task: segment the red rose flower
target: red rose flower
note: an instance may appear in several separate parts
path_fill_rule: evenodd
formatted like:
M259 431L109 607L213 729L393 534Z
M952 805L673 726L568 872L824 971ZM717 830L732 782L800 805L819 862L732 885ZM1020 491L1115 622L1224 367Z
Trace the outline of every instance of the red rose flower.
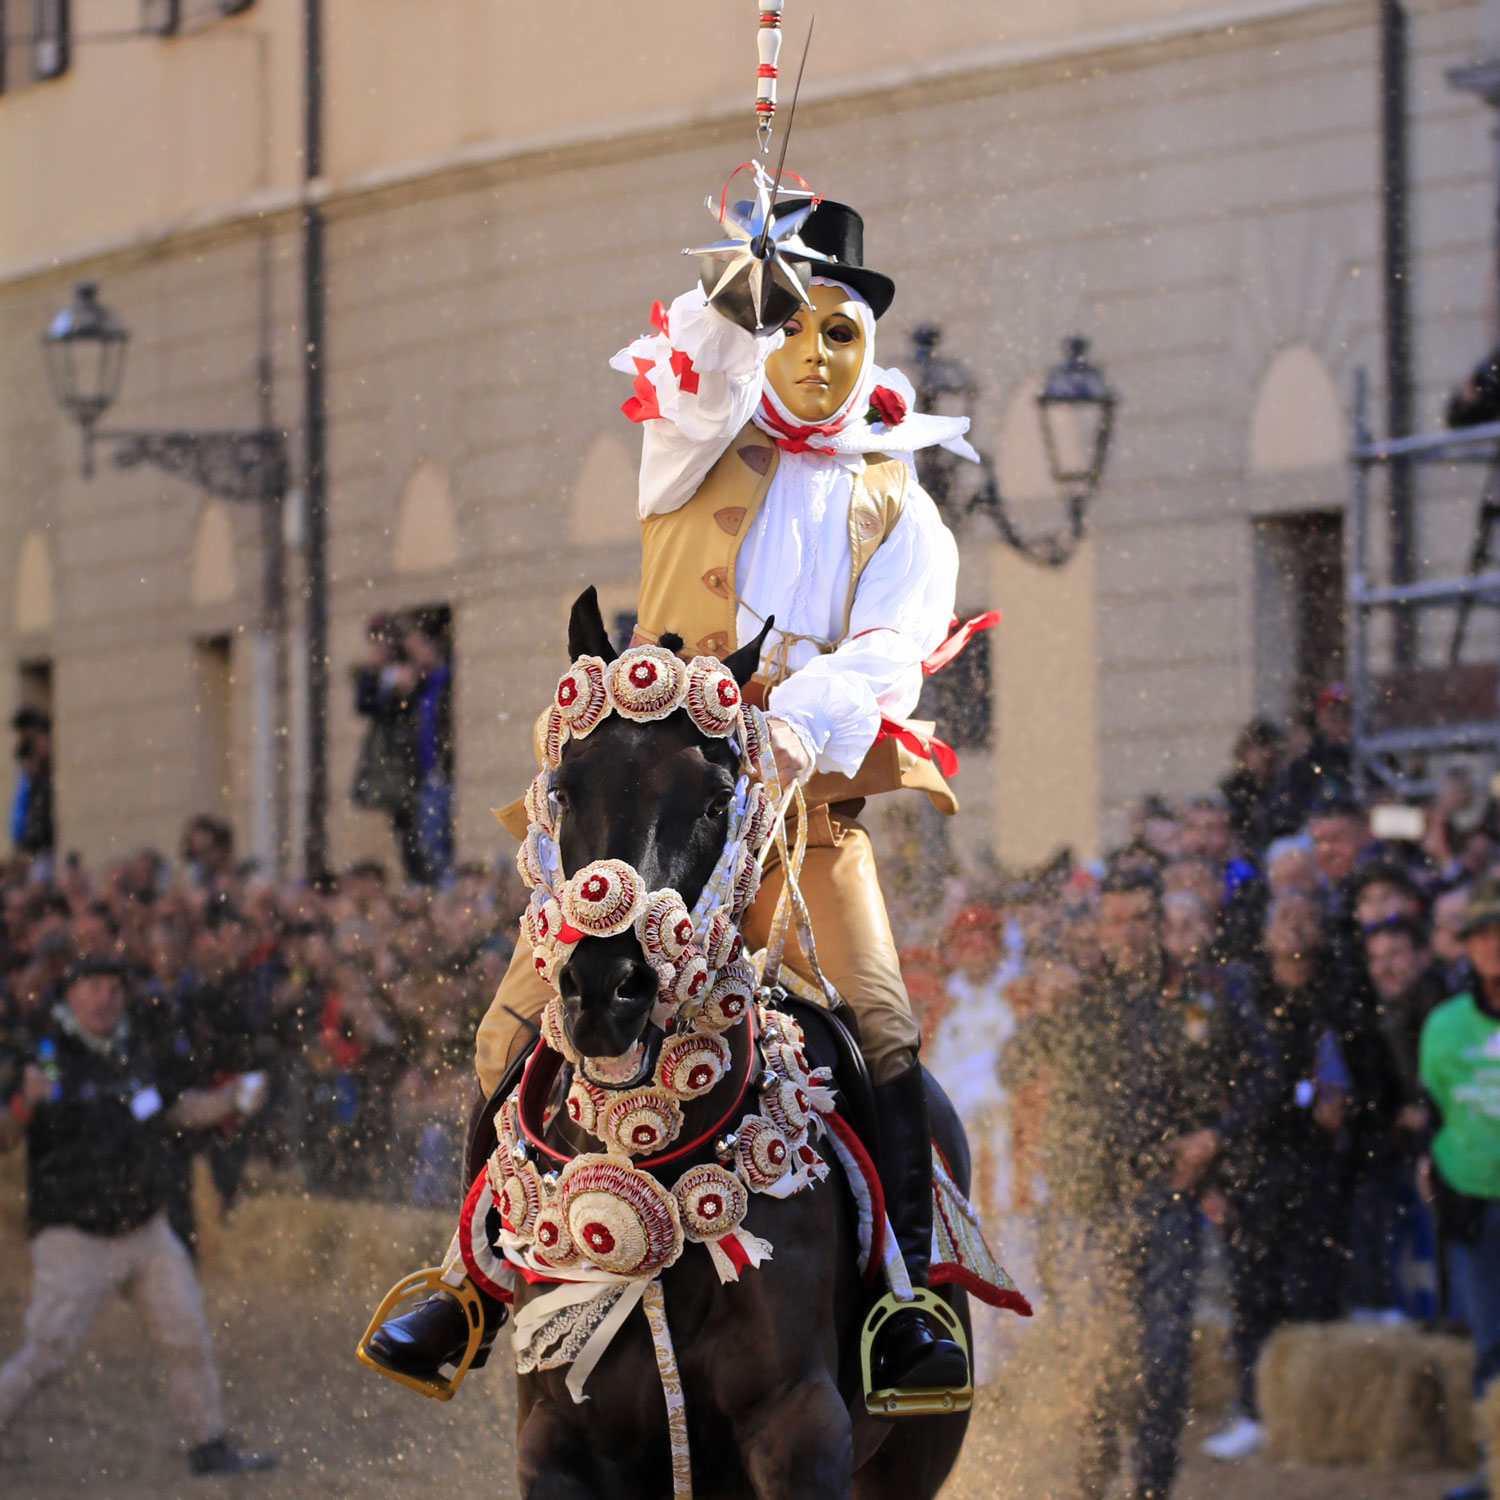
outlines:
M907 406L903 397L897 392L887 387L877 385L871 394L869 420L873 423L877 422L889 427L893 427L901 423L907 413Z

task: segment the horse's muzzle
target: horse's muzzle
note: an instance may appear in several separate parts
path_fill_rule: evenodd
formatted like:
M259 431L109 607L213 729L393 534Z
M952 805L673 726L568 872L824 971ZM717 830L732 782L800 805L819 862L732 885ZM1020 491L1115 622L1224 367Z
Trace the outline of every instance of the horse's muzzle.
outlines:
M616 1057L626 1052L640 1038L658 995L659 981L656 971L646 962L632 933L609 939L583 939L558 976L564 1023L570 1042L585 1057Z

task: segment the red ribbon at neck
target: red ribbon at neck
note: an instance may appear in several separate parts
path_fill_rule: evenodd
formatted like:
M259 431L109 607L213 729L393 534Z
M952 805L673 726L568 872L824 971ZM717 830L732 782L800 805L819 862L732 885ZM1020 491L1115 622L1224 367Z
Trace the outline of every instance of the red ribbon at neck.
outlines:
M828 423L819 424L793 423L782 417L767 398L763 397L757 413L758 420L766 427L770 429L778 445L783 451L797 453L812 451L832 456L837 450L812 441L818 436L834 436L847 425L848 417Z

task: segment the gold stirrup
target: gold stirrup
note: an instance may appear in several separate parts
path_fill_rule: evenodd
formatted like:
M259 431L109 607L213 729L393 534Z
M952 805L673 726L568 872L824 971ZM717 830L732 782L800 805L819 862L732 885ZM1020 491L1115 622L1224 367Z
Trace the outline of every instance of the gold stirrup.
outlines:
M927 1288L912 1288L912 1301L901 1301L888 1292L873 1306L864 1323L860 1343L860 1362L866 1409L873 1416L896 1417L956 1413L970 1409L973 1395L972 1366L968 1342L959 1317L940 1296ZM961 1388L872 1389L872 1352L877 1333L893 1313L910 1308L919 1308L937 1320L962 1350L970 1370L970 1381Z
M478 1293L467 1278L457 1287L443 1281L443 1267L430 1267L405 1276L392 1287L379 1304L356 1349L357 1360L383 1376L431 1398L445 1401L451 1398L479 1352L484 1332L484 1310ZM418 1377L394 1370L378 1362L368 1351L369 1341L401 1302L416 1298L419 1293L433 1294L446 1291L462 1306L469 1325L468 1343L451 1376Z

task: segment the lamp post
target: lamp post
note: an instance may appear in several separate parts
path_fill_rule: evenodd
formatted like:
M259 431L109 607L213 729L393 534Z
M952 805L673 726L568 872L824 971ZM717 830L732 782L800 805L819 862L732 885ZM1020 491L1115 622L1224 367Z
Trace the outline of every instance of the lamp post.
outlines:
M1037 537L1025 537L1013 521L1000 487L992 457L982 452L977 472L944 449L927 450L922 456L922 481L950 526L957 528L976 510L990 517L1006 544L1040 566L1061 567L1070 560L1085 535L1088 506L1097 491L1106 464L1118 398L1099 369L1088 358L1088 340L1074 334L1063 341L1063 360L1050 370L1036 401L1049 472L1064 496L1066 527ZM915 384L919 410L971 409L979 394L978 384L963 363L939 352L941 330L926 324L913 332ZM965 475L976 473L979 483L965 483Z
M269 360L263 356L259 381L264 423L258 428L198 431L115 429L98 425L120 393L130 336L128 328L100 301L96 284L82 281L74 289L73 300L54 316L42 338L51 387L58 402L79 425L83 439L82 472L87 479L93 477L95 445L103 442L113 448L113 462L122 469L147 464L188 480L209 493L228 500L258 502L262 508L263 573L260 634L270 684L260 698L280 720L285 600L282 510L288 486L289 468L285 433L269 425ZM282 806L282 756L274 722L258 725L263 753L257 763L257 798L268 810ZM278 866L285 835L284 820L271 811L264 853Z

